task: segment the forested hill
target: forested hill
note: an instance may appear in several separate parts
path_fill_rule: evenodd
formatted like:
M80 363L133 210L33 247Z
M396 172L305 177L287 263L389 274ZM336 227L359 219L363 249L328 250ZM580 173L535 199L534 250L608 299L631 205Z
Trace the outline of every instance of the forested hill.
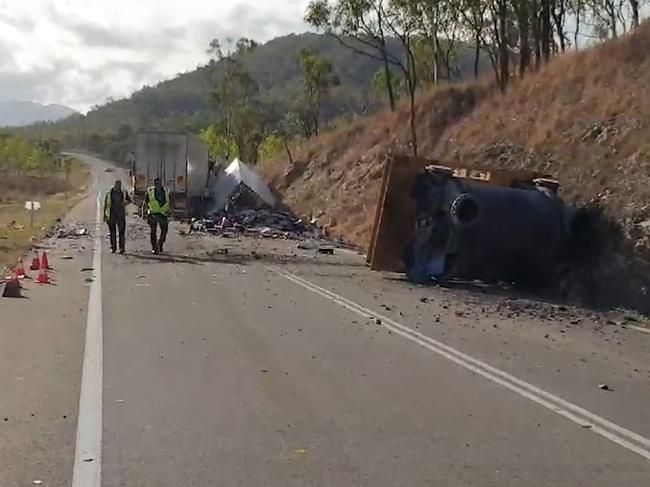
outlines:
M319 56L332 64L334 74L341 83L332 88L324 103L322 116L325 123L345 114L360 113L376 109L382 99L371 90L371 81L381 66L379 61L358 54L330 36L307 33L298 35L294 34L277 38L257 47L244 57L243 66L259 85L259 99L261 103L278 107L292 106L301 95L302 85L299 57L302 49L311 49ZM85 116L74 116L64 121L39 127L44 134L65 140L83 133L87 137L91 134L107 135L116 133L120 126L129 125L132 129L145 128L187 129L196 132L213 122L213 115L210 94L215 81L223 69L223 61L212 61L206 65L163 82L153 87L145 87L127 98L110 102L92 110ZM462 46L456 54L455 77L471 75L473 68L473 50ZM394 40L390 49L398 51L398 43Z

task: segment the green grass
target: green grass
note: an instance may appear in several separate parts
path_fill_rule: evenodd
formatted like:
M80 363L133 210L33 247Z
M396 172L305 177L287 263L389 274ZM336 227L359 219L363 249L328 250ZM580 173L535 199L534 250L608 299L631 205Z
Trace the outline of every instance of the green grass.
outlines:
M62 217L85 196L90 180L90 172L84 164L76 159L72 161L71 170L66 184L57 186L67 187L68 191L59 192L51 194L43 194L42 189L47 187L52 178L60 178L65 180L65 176L62 172L45 175L30 175L24 177L35 183L32 188L26 188L20 192L13 192L10 202L0 203L0 270L13 267L19 258L23 257L34 244L42 240L45 236L47 231L55 220ZM36 200L41 202L41 209L35 213L33 228L30 224L30 216L28 211L23 208L26 200Z

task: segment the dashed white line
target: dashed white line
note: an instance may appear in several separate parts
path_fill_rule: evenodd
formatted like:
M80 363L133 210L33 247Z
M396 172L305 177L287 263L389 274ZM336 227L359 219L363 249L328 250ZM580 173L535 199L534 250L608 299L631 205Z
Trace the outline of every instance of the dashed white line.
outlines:
M380 318L382 325L398 335L422 346L469 370L578 424L583 427L587 426L593 432L645 458L650 461L650 439L646 438L542 389L466 354L417 331L403 325L383 315L296 275L271 267L266 268L298 285L364 317Z
M73 473L72 487L101 487L102 449L102 393L103 371L102 308L101 241L101 201L98 193L93 260L94 280L90 287L88 303L84 356L77 425L76 446Z

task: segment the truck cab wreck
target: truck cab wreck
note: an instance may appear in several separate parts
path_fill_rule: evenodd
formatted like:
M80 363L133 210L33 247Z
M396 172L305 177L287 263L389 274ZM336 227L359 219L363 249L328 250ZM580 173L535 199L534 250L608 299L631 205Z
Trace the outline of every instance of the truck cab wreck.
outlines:
M379 203L380 214L375 220L374 238L369 255L371 267L379 270L387 263L395 270L394 260L387 260L382 240L399 239L390 246L392 252L401 247L401 268L410 280L418 283L441 282L454 279L483 281L489 283L506 282L533 289L541 288L558 280L571 265L572 241L585 226L585 213L567 206L558 195L559 183L546 175L530 172L430 164L410 158L397 161L402 170L389 164ZM410 228L403 231L396 229L397 219L408 220ZM414 171L403 170L409 163Z

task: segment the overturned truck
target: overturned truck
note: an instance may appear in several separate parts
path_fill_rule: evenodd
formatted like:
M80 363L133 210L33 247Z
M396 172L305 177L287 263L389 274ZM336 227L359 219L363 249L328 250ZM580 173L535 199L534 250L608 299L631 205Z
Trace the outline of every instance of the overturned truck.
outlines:
M421 283L456 279L514 283L522 286L539 288L557 281L570 268L577 245L589 224L586 213L567 206L557 194L559 184L547 175L534 172L451 165L402 156L392 156L386 163L368 257L372 269L405 272L410 280Z

